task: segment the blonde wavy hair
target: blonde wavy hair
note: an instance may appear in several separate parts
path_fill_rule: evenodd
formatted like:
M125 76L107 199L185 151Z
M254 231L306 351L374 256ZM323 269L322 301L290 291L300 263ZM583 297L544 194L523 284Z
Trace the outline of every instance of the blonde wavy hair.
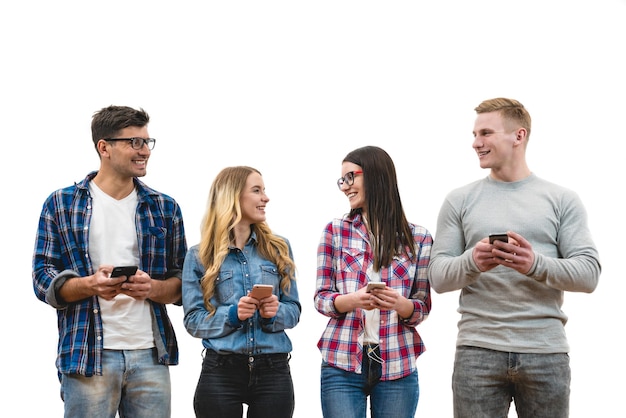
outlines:
M234 239L234 228L240 221L242 217L240 198L246 184L248 176L254 172L261 174L258 170L247 166L237 166L224 168L214 180L210 190L206 212L201 224L201 239L199 245L199 254L200 260L206 270L201 282L204 303L211 316L217 311L210 301L215 292L215 283L222 264L229 252L229 245ZM280 288L286 293L290 291L291 280L295 280L295 264L289 253L289 247L284 239L272 233L266 222L252 224L252 229L256 234L258 251L263 257L276 265L281 276Z

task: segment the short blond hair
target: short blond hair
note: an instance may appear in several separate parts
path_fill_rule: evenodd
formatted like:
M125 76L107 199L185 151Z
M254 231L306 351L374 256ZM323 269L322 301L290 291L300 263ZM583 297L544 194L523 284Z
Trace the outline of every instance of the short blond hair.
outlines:
M481 104L474 109L477 114L495 112L499 112L503 119L508 122L517 123L527 131L526 137L530 137L531 127L531 119L530 115L523 105L517 100L506 98L496 98L483 101Z

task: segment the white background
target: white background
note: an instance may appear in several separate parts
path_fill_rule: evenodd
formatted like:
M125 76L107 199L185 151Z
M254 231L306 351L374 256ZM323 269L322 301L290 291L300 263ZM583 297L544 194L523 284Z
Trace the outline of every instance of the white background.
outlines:
M381 145L395 160L404 207L410 221L426 226L436 238L436 216L447 191L486 175L471 148L474 107L484 99L502 96L519 99L534 119L527 160L535 174L574 189L582 196L603 266L600 284L594 294L566 294L567 331L571 346L572 384L571 417L616 416L622 411L623 389L616 383L626 371L622 359L624 274L622 268L624 161L626 1L622 0L554 1L309 1L107 1L3 1L0 11L0 86L2 213L1 253L5 294L0 307L5 410L10 405L21 416L62 416L55 362L57 338L55 310L35 299L31 281L31 258L40 206L51 191L74 183L99 166L89 127L93 112L111 104L143 107L151 114L150 135L158 139L144 180L153 187L176 198L182 207L190 247L199 240L199 227L211 181L224 166L249 164L262 171L269 196L268 221L273 230L291 240L298 268L299 288L303 310L300 324L289 333L294 344L292 370L296 392L296 417L319 417L319 353L315 345L327 320L313 309L317 243L325 223L349 210L347 200L335 187L344 154L363 145ZM418 359L421 392L417 417L451 417L450 381L456 334L458 292L434 296L431 317L419 327L428 351ZM169 308L180 344L180 365L172 367L173 417L193 417L192 400L201 364L201 342L189 336L182 325L182 307Z

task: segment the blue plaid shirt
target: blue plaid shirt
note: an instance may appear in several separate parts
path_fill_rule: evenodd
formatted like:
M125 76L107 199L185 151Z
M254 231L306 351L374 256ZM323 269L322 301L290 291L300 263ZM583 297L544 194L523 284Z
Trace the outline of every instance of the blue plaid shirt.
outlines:
M59 331L58 352L56 365L60 374L76 373L87 376L102 375L103 327L97 295L74 303L66 303L58 296L58 290L68 278L90 276L98 266L92 266L88 251L89 228L92 212L92 199L87 185L98 172L92 172L80 183L53 192L44 203L39 221L33 259L33 279L34 291L37 297L57 309ZM187 248L181 209L173 198L153 190L135 178L134 182L138 197L138 204L136 212L136 225L139 247L140 269L148 273L152 279L163 280L175 276L180 278ZM155 344L159 353L159 363L167 365L178 365L178 349L174 330L164 305L150 301L155 321L161 339L155 338Z

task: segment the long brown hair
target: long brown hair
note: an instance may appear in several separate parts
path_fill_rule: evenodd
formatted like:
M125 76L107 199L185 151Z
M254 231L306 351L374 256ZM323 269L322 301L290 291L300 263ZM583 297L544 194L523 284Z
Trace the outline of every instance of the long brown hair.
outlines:
M410 257L415 255L415 244L412 232L404 213L398 187L395 166L389 154L381 148L374 146L366 146L352 151L346 155L343 162L350 162L362 167L368 227L374 238L371 242L374 260L373 264L375 271L390 265L394 256L404 253ZM351 209L349 216L353 217L358 213L363 213L361 208Z

